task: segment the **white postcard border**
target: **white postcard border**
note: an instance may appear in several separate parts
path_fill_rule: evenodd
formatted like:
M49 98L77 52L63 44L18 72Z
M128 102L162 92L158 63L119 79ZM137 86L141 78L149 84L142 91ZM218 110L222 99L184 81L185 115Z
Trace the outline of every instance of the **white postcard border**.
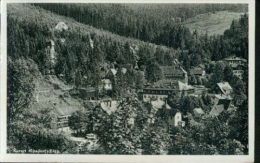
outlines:
M255 126L255 1L253 0L177 0L162 0L158 1L154 0L124 0L74 0L23 0L2 0L1 5L1 43L0 66L0 109L0 157L0 161L11 162L55 162L59 161L64 162L132 162L170 162L177 161L178 163L187 162L198 162L202 163L211 162L220 162L224 163L229 162L253 162L254 158ZM161 155L152 155L148 156L144 155L88 155L56 154L6 154L7 145L6 147L7 139L7 114L6 110L7 106L6 102L7 100L7 33L6 5L9 3L241 3L248 4L249 20L249 92L248 96L249 102L249 155L231 155L227 156L217 155Z

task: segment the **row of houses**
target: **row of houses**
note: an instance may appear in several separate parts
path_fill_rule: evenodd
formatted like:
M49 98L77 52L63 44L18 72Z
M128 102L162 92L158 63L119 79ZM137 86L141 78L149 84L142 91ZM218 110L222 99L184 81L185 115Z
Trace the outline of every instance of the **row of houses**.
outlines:
M184 119L188 120L187 117L183 116L182 112L174 109L175 108L170 108L167 103L168 97L173 94L176 96L176 92L180 94L180 89L155 88L145 88L143 91L143 101L151 103L154 108L158 109L157 104L162 103L160 106L168 106L168 107L165 108L169 110L169 114L168 123L176 127L179 126L185 126L186 123ZM210 96L211 102L212 104L211 109L208 115L214 117L214 116L218 116L224 111L230 111L235 108L233 104L232 103L232 87L230 86L228 82L219 82L221 83L217 83L218 89L216 93L212 94L207 94ZM202 108L194 108L193 110L193 114L195 118L203 117L206 114ZM192 86L191 89L182 90L187 93L185 94L188 95L193 95L194 93L194 89Z
M217 83L219 90L220 91L215 94L210 94L213 106L209 114L211 116L217 116L221 114L224 110L227 110L233 107L231 103L232 101L231 92L232 94L232 89L230 85L226 82L221 82L223 83ZM167 104L167 100L169 96L170 95L180 91L180 90L173 89L157 88L145 88L143 91L143 101L145 102L149 102L157 109L162 108L162 106L167 105L166 109L173 110ZM114 100L110 98L107 98L99 100L99 103L101 107L107 114L111 114L117 110L118 105L118 101ZM170 116L168 120L168 123L174 126L185 126L185 122L186 123L183 119L183 114L179 111L175 111L175 113ZM74 109L70 109L68 110L72 111L65 114L60 114L60 115L57 120L57 127L60 128L64 128L68 127L68 120L73 110ZM195 117L200 117L204 115L206 113L201 109L203 108L194 108L193 113ZM193 93L193 91L189 92L191 90L187 90L189 95ZM64 108L63 111L61 112L64 112Z
M244 70L243 70L247 65L247 60L240 57L232 56L229 57L224 59L224 60L232 69L233 74L238 77L238 78L243 79Z
M160 106L167 104L167 100L170 95L180 96L181 95L194 95L196 92L196 90L200 90L201 92L197 94L202 94L202 92L207 92L207 89L193 86L187 84L179 81L177 82L177 86L173 87L147 87L143 89L142 94L143 101L146 102L154 103L154 106L161 102L163 103ZM213 105L211 110L209 114L211 116L217 116L224 111L234 107L231 102L232 102L232 96L231 98L232 88L228 82L217 83L218 88L218 92L214 94L209 94L211 98ZM109 98L105 99L101 99L100 102L101 106L108 114L112 114L116 110L118 106L118 102ZM98 90L95 88L80 88L78 92L83 97L88 100L98 100ZM182 113L178 111L169 119L169 122L175 126L185 126L185 121L181 118L183 117ZM112 90L112 84L110 79L102 79L102 88L106 90ZM68 115L64 115L66 116L62 116L57 120L59 121L58 126L67 126L68 120ZM194 108L193 113L195 117L199 117L205 114L202 108ZM174 78L174 76L166 75L169 81L178 80L180 78ZM183 81L185 81L186 76L183 70L184 74L182 77ZM112 68L111 72L116 76L116 70L115 72ZM166 81L162 83L167 83ZM168 71L163 71L166 72Z
M179 81L177 86L173 88L155 87L148 87L144 88L142 93L143 97L143 101L145 102L149 102L153 100L157 100L158 99L163 100L167 99L170 95L178 96L191 94L195 92L193 87L187 84L183 83Z
M181 112L177 110L171 108L167 103L169 96L179 96L179 97L183 95L185 96L190 95L195 93L195 88L192 86L188 84L188 74L183 68L179 62L178 60L174 60L174 64L171 66L160 66L162 73L163 79L160 80L152 84L146 86L142 91L142 97L144 102L149 102L152 106L154 110L156 110L160 109L164 106L166 106L165 109L166 107L168 113L168 117L167 121L170 127L171 126L175 126L175 127L179 126L184 127L185 125L185 120L183 120L183 116ZM154 123L154 116L150 116L148 123Z

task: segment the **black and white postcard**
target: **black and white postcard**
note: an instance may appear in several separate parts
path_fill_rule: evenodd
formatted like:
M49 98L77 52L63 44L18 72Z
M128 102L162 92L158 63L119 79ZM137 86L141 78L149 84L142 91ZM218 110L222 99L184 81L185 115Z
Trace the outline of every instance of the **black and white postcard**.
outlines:
M9 0L1 2L1 99L1 137L0 141L1 153L0 161L19 161L107 162L253 162L254 156L254 11L254 1L245 0L213 2L200 0L166 1L64 1L22 1Z

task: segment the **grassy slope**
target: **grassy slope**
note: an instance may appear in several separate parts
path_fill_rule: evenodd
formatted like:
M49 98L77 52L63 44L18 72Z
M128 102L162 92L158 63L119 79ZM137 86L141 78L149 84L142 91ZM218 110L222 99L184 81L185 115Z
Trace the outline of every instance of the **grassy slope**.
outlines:
M75 111L84 108L82 100L76 99L70 96L68 91L73 87L64 83L55 76L50 76L46 77L46 76L39 75L38 77L34 79L35 85L35 90L33 94L33 98L32 102L31 109L37 112L43 109L47 108L51 109L54 114L63 115L67 115L67 114Z
M231 24L234 19L239 19L242 13L233 12L225 11L219 11L221 12L203 14L195 16L195 17L188 19L185 23L186 26L192 31L196 30L200 33L205 33L207 30L209 35L219 34L223 34L225 30L229 28Z

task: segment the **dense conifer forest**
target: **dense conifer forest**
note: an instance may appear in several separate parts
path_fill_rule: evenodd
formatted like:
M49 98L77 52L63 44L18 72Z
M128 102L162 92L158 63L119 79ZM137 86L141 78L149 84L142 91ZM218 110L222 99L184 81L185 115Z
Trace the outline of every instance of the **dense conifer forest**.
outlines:
M9 153L21 149L36 149L51 149L59 153L78 153L76 144L67 135L52 128L52 123L55 119L54 112L56 103L50 108L43 106L38 106L34 100L37 82L49 84L51 80L49 76L53 76L64 85L76 88L91 87L98 88L103 77L104 69L112 68L121 69L126 68L128 72L118 71L117 78L117 84L113 86L111 97L119 99L118 108L114 114L108 115L100 107L80 98L67 94L65 98L77 100L84 109L80 109L72 114L69 125L78 137L90 132L98 135L100 146L94 152L84 148L80 151L86 154L138 154L142 148L142 154L161 154L166 151L170 154L248 154L248 105L247 101L248 77L247 67L242 70L246 71L242 80L234 76L230 67L222 62L223 59L232 56L248 59L248 18L246 5L223 5L219 4L179 5L162 5L101 4L9 4L8 9L7 25L8 43L8 147ZM156 118L154 124L145 123L151 114L151 104L142 102L138 94L145 86L145 82L154 83L162 79L160 66L173 66L177 59L187 72L200 65L205 65L206 72L211 75L209 79L202 81L193 76L189 76L189 83L196 85L206 85L214 94L216 82L228 81L235 92L234 102L238 108L236 113L224 113L216 118L208 117L204 119L199 119L197 125L189 125L185 128L170 128L167 119L174 113L161 110L153 114ZM233 21L223 35L198 34L195 30L193 34L182 22L199 14L219 11L245 12L240 19ZM200 107L209 112L209 96L205 94L201 98L184 96L177 98L171 94L168 102L171 107L186 113L188 118L193 108ZM68 26L68 30L55 30L55 26L62 21ZM134 127L125 127L128 118L133 114L135 121ZM55 60L49 55L52 44L55 44ZM62 88L57 84L53 86L55 91Z

